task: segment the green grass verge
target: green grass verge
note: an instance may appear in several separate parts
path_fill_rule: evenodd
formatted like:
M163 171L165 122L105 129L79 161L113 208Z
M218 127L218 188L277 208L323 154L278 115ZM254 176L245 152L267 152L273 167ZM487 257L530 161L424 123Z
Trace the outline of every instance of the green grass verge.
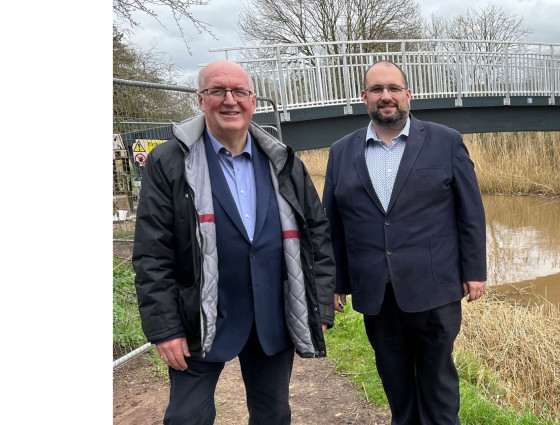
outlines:
M123 347L128 347L137 348L146 343L146 339L142 331L141 326L134 283L134 272L131 263L125 260L114 257L113 260L113 344Z
M375 356L365 333L362 315L352 310L350 301L343 314L337 312L335 327L325 333L329 361L336 368L337 372L348 376L357 389L361 398L366 399L371 405L389 411L388 403L375 364ZM460 378L461 405L460 412L461 425L559 425L558 419L541 420L530 410L519 411L507 406L501 405L496 376L471 354L463 352L455 352L455 359Z
M131 262L119 258L113 257L113 344L123 350L123 353L128 352L141 346L147 342L142 330L134 284L134 271ZM148 359L152 364L155 377L167 381L168 377L168 367L157 354L154 345L148 352Z

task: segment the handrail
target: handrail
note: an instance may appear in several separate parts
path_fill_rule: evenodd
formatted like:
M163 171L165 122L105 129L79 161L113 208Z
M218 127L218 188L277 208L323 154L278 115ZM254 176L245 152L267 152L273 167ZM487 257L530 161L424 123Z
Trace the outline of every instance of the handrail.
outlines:
M363 76L371 64L383 59L388 59L401 66L408 77L414 99L454 98L456 107L463 106L464 99L470 97L503 97L503 105L510 105L512 96L546 96L551 106L560 95L560 43L549 43L440 39L412 39L408 40L368 40L283 44L215 48L209 52L225 52L227 58L235 61L247 69L252 78L258 94L273 100L282 112L282 121L289 120L289 110L318 106L342 105L346 114L352 114L352 104L362 103L361 94ZM304 49L312 54L303 53Z

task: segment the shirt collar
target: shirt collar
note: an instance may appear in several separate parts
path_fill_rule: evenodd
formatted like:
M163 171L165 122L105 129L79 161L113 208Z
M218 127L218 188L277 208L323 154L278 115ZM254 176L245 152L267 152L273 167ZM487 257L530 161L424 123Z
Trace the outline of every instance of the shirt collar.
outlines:
M370 139L377 140L379 140L375 131L372 121L370 121L367 129L366 138L366 146ZM403 135L405 139L408 138L410 127L410 115L407 119L407 120L405 125L401 131L393 140L401 138Z
M221 142L220 142L208 131L207 131L210 140L214 151L215 151L217 155L223 148L225 150L223 151L228 151ZM251 158L252 146L252 140L251 135L248 131L247 134L247 142L245 147L241 153L239 154L242 154L247 153Z

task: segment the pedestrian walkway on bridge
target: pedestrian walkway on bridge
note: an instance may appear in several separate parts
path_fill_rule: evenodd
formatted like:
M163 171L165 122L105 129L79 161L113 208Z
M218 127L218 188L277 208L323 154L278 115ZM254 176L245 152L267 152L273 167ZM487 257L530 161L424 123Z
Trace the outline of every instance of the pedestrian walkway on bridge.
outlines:
M400 66L407 75L412 93L411 110L418 118L439 122L455 128L464 133L489 131L560 130L560 43L528 43L500 41L434 40L366 40L342 42L273 45L211 49L211 52L222 53L225 59L234 60L247 69L252 77L257 96L274 100L280 112L283 141L298 149L328 146L338 137L367 124L369 117L361 99L362 79L370 65L380 60L390 60ZM270 112L270 105L258 105L257 113Z

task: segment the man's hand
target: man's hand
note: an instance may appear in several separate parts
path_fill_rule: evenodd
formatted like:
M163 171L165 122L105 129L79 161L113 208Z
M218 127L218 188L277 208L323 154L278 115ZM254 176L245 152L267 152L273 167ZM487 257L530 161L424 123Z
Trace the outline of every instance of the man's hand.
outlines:
M344 307L346 304L346 294L334 294L334 307L336 311L340 312L344 312Z
M182 371L187 370L187 364L184 357L190 357L190 353L187 344L186 337L173 339L156 344L157 351L159 355L166 364L174 369Z
M478 299L482 297L485 292L486 288L486 281L468 281L464 282L463 281L464 296L469 296L467 301L470 302Z

